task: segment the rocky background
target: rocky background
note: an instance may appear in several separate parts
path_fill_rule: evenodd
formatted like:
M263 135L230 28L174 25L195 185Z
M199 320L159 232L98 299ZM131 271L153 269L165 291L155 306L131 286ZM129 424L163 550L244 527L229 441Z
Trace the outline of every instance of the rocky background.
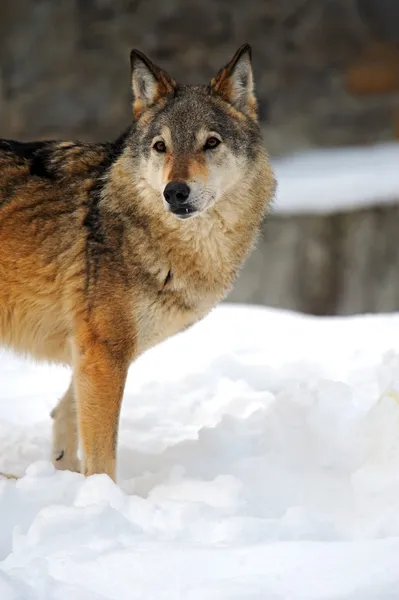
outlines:
M261 117L268 149L273 156L309 147L374 143L399 137L399 62L396 36L399 13L395 0L28 0L2 0L0 6L0 136L20 139L71 138L102 140L115 137L128 124L130 117L129 50L138 47L158 61L178 79L188 82L207 81L245 40L252 44ZM266 226L263 240L242 274L231 299L282 306L318 314L328 314L399 309L399 259L395 241L389 244L390 236L396 239L399 211L395 207L328 217L272 217ZM390 11L388 19L382 21L378 5ZM371 240L378 245L378 251L370 251Z

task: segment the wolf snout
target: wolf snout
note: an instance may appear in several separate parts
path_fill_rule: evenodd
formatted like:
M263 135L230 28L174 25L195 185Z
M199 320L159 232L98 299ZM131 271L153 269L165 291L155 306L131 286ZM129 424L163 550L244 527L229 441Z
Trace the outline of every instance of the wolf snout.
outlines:
M163 194L166 201L169 204L176 207L186 202L189 197L190 193L190 187L184 182L176 181L172 181L166 185Z
M190 202L190 187L185 182L177 181L172 181L166 185L163 194L166 202L168 206L168 210L178 217L184 219L189 217L196 213L196 209Z

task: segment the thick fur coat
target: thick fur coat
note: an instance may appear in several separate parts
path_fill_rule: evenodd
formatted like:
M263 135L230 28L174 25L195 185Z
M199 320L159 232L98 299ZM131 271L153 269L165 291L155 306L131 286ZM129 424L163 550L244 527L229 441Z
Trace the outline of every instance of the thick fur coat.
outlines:
M263 218L274 193L275 181L263 145L257 119L249 45L241 47L227 66L206 86L179 85L139 51L132 51L133 122L130 128L113 143L93 144L56 141L28 143L0 140L0 345L41 360L71 365L73 373L69 389L54 410L53 461L58 468L80 470L87 474L104 473L115 479L118 421L128 367L143 351L200 320L228 293L245 259L253 246ZM82 442L82 466L77 459L78 440Z

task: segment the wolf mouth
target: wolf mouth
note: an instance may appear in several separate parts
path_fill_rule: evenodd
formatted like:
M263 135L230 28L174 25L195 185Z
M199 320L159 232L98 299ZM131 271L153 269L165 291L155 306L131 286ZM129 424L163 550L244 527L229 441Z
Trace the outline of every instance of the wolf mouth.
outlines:
M172 208L171 206L170 211L170 212L180 219L187 219L195 215L198 211L197 209L187 206L186 207L182 206L180 207Z

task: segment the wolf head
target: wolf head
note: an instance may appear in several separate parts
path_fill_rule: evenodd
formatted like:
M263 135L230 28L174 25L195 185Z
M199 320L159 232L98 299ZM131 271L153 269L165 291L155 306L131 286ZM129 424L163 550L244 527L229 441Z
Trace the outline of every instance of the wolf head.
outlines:
M202 213L211 207L234 186L247 176L262 143L257 118L250 45L243 45L228 64L218 72L208 85L198 86L180 85L167 73L155 65L143 54L137 50L132 50L131 55L133 106L135 125L131 143L135 167L144 186L153 190L166 210L182 220Z

